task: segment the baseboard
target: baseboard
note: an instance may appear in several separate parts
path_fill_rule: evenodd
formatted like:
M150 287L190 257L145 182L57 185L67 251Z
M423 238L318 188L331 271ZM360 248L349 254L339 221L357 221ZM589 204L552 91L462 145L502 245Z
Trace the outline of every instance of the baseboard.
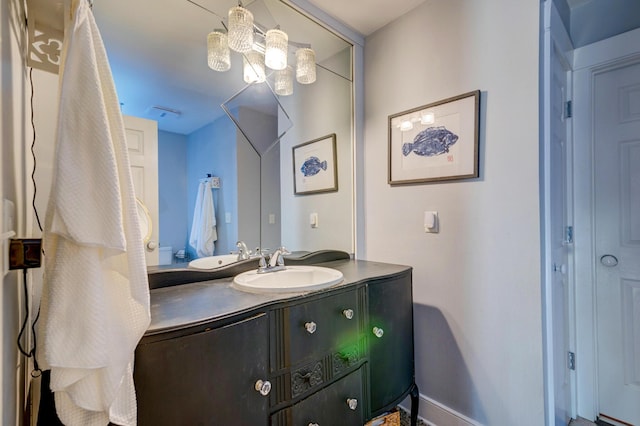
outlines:
M428 426L483 426L482 424L420 393L419 411L418 418ZM400 405L404 410L409 411L411 406L410 399L406 398Z

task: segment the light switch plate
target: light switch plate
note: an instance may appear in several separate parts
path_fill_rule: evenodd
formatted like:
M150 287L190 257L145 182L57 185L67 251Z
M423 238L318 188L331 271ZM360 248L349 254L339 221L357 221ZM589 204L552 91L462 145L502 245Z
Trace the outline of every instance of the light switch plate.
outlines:
M437 211L424 211L424 231L427 233L439 233L439 219Z

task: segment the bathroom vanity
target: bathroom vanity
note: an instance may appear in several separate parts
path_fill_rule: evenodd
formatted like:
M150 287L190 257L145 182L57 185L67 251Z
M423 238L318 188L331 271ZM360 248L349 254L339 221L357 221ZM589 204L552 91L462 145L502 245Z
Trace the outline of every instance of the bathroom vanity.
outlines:
M391 409L409 395L412 399L412 425L417 419L418 392L414 380L412 295L411 267L353 260L343 252L318 252L296 259L287 259L287 264L316 264L342 271L344 282L326 289L307 293L271 294L254 294L235 290L232 285L233 275L257 267L257 260L249 260L209 272L184 270L150 272L152 323L136 350L134 378L137 392L139 425L230 425L361 426L369 420Z

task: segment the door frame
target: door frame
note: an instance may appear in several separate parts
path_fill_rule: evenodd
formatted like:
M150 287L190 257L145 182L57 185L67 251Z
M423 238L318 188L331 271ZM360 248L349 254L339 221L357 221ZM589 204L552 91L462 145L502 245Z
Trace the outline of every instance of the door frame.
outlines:
M571 73L573 45L554 3L548 0L544 4L544 15L542 33L543 52L541 64L541 97L542 137L540 150L541 220L542 243L541 250L542 268L543 328L545 415L545 424L556 425L554 358L555 353L554 342L554 328L556 324L553 317L553 276L558 273L553 271L553 240L550 227L551 219L551 187L565 182L551 182L550 158L552 149L551 130L551 101L552 97L551 76L551 59L561 61L568 74L566 101L571 99ZM569 334L567 345L569 350L573 349L575 341L573 330L575 326L573 311L571 253L569 252L567 279L567 285L569 289L568 299L564 308L567 313ZM565 223L571 223L571 165L572 145L571 126L567 124L567 162L564 166L564 172L566 177L567 217L562 218ZM568 415L573 418L576 416L576 385L575 374L570 373L570 400L567 409Z
M592 125L586 124L592 122L593 80L597 74L616 68L640 59L640 28L614 37L576 49L573 56L573 91L574 95L573 118L574 145L573 156L573 203L575 238L574 259L575 316L577 385L577 415L594 421L599 413L598 401L596 312L595 281L595 266L594 211L593 154L594 146Z

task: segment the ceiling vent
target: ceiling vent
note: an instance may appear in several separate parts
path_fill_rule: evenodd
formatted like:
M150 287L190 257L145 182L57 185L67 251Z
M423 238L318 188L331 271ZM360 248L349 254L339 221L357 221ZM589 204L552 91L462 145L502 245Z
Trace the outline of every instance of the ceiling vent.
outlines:
M152 106L145 112L151 118L157 120L172 118L175 119L180 117L181 111L173 109L167 107L157 106Z

